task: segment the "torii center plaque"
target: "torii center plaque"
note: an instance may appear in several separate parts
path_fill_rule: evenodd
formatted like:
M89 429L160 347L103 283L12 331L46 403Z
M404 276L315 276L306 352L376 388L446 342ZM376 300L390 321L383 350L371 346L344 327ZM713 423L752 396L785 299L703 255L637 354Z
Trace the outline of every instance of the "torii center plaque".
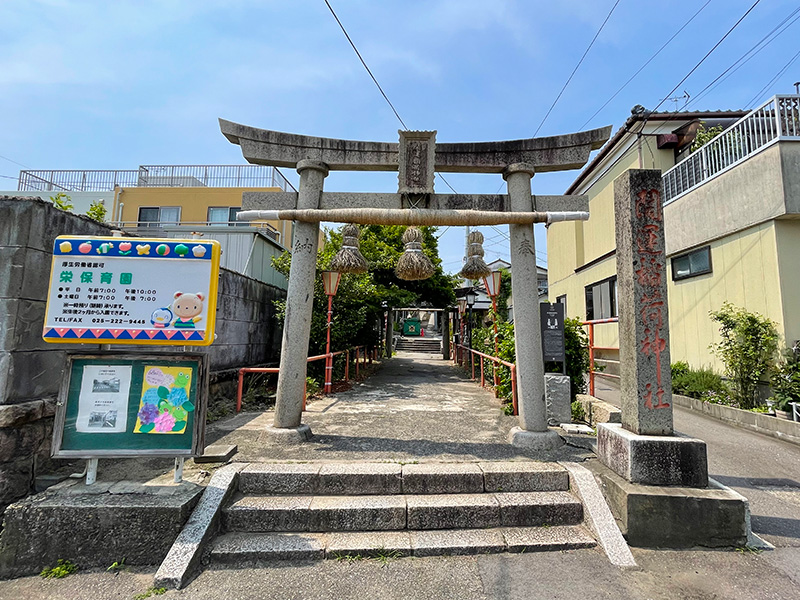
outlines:
M513 445L548 451L564 442L547 425L538 298L529 292L537 287L533 223L589 218L587 196L532 196L531 179L535 173L582 168L593 150L600 148L610 136L610 127L551 137L480 143L435 143L436 132L400 131L400 143L366 142L313 137L259 129L220 119L221 131L230 142L240 145L245 159L254 164L296 168L300 176L299 192L244 192L240 219L274 218L295 220L295 226L274 420L270 433L288 442L308 439L312 432L301 422L319 228L319 221L392 224L479 225L509 223L515 317L519 422L509 435ZM323 193L323 181L330 170L367 171L399 171L398 193ZM507 182L507 195L434 194L434 172L500 173Z

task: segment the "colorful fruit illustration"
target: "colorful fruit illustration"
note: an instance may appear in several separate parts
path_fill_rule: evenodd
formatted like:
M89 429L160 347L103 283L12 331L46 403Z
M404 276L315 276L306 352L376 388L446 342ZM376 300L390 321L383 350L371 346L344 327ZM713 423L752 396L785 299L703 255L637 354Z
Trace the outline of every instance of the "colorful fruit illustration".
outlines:
M83 254L87 254L91 252L92 248L92 246L90 242L85 242L81 244L80 244L78 248L79 252Z
M66 253L71 252L72 248L72 244L68 241L64 241L59 244L59 248L61 252Z

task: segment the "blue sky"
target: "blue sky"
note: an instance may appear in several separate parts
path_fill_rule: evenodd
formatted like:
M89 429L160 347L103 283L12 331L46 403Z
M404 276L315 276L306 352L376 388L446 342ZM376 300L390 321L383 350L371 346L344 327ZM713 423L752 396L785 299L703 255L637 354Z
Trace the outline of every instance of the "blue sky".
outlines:
M161 0L157 1L3 0L0 4L0 119L0 175L15 178L21 166L36 169L130 169L142 164L241 164L241 152L219 134L218 117L264 128L336 138L395 141L400 124L367 75L322 0ZM514 139L533 136L551 104L616 0L329 0L409 129L438 129L437 140L451 142ZM755 0L712 0L673 42L595 117L589 119L618 89L707 0L621 1L538 135L552 135L606 125L621 126L636 103L653 109L740 17ZM744 109L799 49L800 22L796 23L689 109ZM798 1L764 0L678 91L695 95L799 6ZM366 174L335 172L326 181L327 191L396 191L396 173ZM449 175L447 179L460 193L496 193L503 187L500 175ZM464 229L450 228L440 238L442 257L447 270L458 271L463 253ZM533 193L562 194L578 172L536 175ZM800 77L800 60L755 101L777 93L791 93ZM507 243L498 231L485 227L487 259L508 256ZM547 258L543 228L537 228L537 254L542 262ZM3 177L0 189L14 189L16 181ZM437 178L437 191L448 191ZM284 171L293 182L297 174Z

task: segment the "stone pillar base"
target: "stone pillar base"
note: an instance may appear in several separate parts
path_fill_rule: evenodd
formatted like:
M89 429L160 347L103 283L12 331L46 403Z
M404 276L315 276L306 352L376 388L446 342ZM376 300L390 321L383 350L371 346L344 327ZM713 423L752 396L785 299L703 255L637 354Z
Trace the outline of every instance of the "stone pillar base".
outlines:
M681 486L697 488L704 488L708 486L708 471L706 445L704 441L692 438L673 436L637 435L623 428L621 424L601 423L597 427L597 455L601 462L629 482L647 485L670 486Z
M259 441L270 442L286 445L295 445L310 441L313 435L309 426L304 423L297 427L281 428L270 426L265 429L259 437Z
M559 448L566 442L553 430L543 431L530 431L524 430L519 427L514 427L509 431L508 440L510 444L516 447L545 452L555 450Z

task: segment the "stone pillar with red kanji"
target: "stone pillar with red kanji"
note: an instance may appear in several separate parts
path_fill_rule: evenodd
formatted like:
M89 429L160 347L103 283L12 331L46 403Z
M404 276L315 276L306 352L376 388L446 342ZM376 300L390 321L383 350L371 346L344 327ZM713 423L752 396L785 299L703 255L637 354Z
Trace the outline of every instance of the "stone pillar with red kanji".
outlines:
M673 419L667 296L665 240L664 233L661 172L657 170L629 170L615 180L614 189L616 227L617 299L619 321L620 373L620 390L622 406L622 425L629 432L644 435L671 435L673 431Z

